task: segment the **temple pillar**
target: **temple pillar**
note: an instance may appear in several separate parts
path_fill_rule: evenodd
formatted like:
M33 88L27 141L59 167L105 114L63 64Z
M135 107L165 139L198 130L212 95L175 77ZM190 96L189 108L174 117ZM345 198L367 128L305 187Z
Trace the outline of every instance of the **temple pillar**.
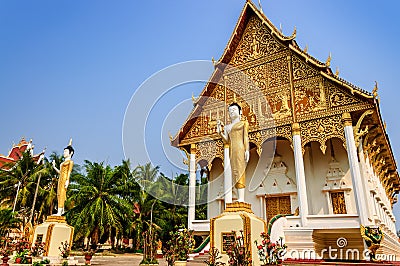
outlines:
M232 181L232 177L230 164L229 149L229 144L225 144L224 147L224 189L225 209L227 203L232 203L232 186L233 188Z
M307 197L305 177L304 164L302 152L302 147L300 133L300 127L298 123L292 123L293 145L294 155L295 167L296 179L298 195L299 207L299 213L301 221L301 226L306 226L307 222L308 211L308 202Z
M347 151L350 170L350 174L351 174L354 192L357 210L361 224L366 225L368 221L366 206L367 202L365 200L363 185L362 183L358 158L357 155L357 149L355 143L353 130L351 117L350 113L343 113L342 117L344 126L344 130L346 142Z
M191 144L190 152L189 169L189 196L188 217L188 228L192 230L192 223L195 219L195 201L196 195L195 197L196 181L196 152L195 145Z

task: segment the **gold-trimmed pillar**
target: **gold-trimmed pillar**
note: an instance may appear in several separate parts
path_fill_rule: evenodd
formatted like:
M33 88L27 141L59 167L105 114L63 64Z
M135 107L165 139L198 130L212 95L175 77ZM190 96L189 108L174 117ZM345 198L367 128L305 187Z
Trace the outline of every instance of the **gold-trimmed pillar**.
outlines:
M195 198L196 198L195 194L196 184L196 146L195 144L191 144L190 148L189 163L189 194L188 215L188 227L189 229L193 229L192 223L195 219Z
M357 155L357 149L355 145L354 134L353 132L352 121L350 113L342 113L342 120L344 127L344 132L346 141L346 145L350 170L350 174L351 174L354 192L356 204L360 222L361 224L365 225L368 223L368 219L366 207L367 202L365 199L363 187L360 170L359 163Z
M300 127L299 123L293 123L292 126L293 146L294 154L295 168L297 188L298 193L299 209L299 214L301 222L301 226L306 226L307 222L308 211L308 201L307 196L305 176L304 163L302 151L302 147L300 133Z

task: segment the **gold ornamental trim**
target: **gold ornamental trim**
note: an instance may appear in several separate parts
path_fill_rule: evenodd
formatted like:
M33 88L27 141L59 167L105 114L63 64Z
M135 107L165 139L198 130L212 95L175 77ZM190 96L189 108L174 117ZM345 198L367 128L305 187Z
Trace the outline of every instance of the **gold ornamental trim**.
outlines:
M46 220L46 222L53 222L62 223L66 223L66 217L64 216L56 216L52 215L54 216L49 216Z
M293 136L296 135L300 135L300 127L299 123L293 123L292 126L292 132Z
M253 214L253 212L251 208L251 204L243 202L235 202L233 203L227 203L226 206L226 210L225 208L224 212L235 212L242 211Z
M56 224L50 224L47 230L46 237L45 245L44 250L44 256L47 256L48 254L52 232L55 225Z
M352 121L350 113L346 112L342 114L342 119L344 126L352 126Z

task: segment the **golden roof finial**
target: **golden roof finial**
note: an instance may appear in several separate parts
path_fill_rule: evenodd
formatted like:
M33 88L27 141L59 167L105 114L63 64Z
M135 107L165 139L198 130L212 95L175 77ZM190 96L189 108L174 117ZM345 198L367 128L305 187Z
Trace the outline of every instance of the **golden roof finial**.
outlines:
M308 49L308 45L306 45L303 51L305 52L303 53L307 53Z
M325 64L326 64L327 67L330 67L331 63L331 59L332 57L330 52L329 55L327 59Z
M68 146L72 146L72 138L70 138Z
M291 36L294 38L296 37L297 32L297 28L295 25L294 28L293 32Z
M377 81L375 81L375 85L373 90L372 93L375 99L376 98L378 97L378 85Z
M216 62L213 56L212 59L211 59L214 66L216 65Z
M282 27L282 23L280 23L280 32L283 33Z
M198 101L199 100L194 97L194 94L192 91L192 100L194 107L197 103Z
M169 130L168 133L170 141L171 143L173 141L173 137L171 133L170 132Z
M259 8L261 13L263 13L262 5L261 4L261 0L258 0L258 2Z
M337 66L336 69L335 76L339 76L339 68Z

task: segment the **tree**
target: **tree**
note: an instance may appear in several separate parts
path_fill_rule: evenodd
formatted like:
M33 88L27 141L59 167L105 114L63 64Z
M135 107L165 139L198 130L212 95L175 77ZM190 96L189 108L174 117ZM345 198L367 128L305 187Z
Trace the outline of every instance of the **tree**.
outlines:
M7 165L0 170L0 188L1 192L0 201L3 206L11 207L15 210L21 210L25 213L29 213L32 207L32 205L36 188L36 184L40 175L45 176L47 173L48 169L41 163L36 162L33 158L31 152L28 150L23 152L17 162Z
M67 212L67 218L77 231L76 237L90 237L93 246L97 246L100 238L105 234L110 234L112 227L122 232L125 224L130 224L130 220L132 216L131 204L122 197L124 187L120 181L116 180L117 175L109 165L104 166L104 163L93 163L86 160L84 166L86 174L76 175L72 177L69 191L70 195L68 199L74 207Z
M11 208L7 208L5 209L0 209L0 236L6 236L10 230L11 229L19 229L22 221L18 218L16 216L16 212L13 212Z

